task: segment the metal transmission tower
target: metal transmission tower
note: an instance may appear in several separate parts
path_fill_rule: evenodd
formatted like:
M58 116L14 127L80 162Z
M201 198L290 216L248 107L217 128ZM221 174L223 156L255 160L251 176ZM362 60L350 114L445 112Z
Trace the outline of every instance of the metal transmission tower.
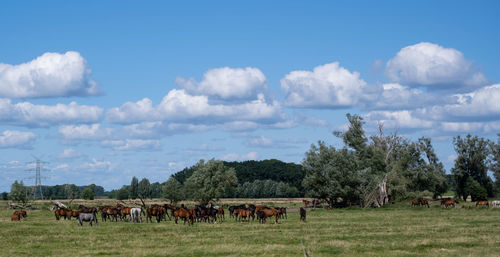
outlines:
M47 169L44 169L40 166L43 164L48 164L48 162L41 161L38 157L37 157L33 155L31 156L36 160L32 162L28 162L28 164L35 164L35 168L27 170L28 171L34 171L36 172L35 179L35 184L32 191L33 197L35 200L38 196L40 199L44 199L43 195L41 179L41 171L47 171Z

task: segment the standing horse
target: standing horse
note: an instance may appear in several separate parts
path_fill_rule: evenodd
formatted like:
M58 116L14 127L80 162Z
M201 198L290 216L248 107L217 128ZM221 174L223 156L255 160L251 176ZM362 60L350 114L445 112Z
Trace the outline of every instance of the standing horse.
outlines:
M305 209L301 207L300 210L300 220L304 222L306 222L306 211Z
M480 200L482 201L477 201L476 203L476 207L479 206L487 206L489 209L489 202L486 200Z
M83 221L88 222L89 222L89 225L92 226L93 221L96 227L98 225L98 221L96 215L93 213L80 213L78 216L78 224L81 226L83 226Z
M445 208L448 208L450 206L454 208L456 204L455 200L445 200L441 202L441 205L444 205Z
M142 209L140 208L131 208L130 213L130 222L133 222L142 223L142 215L141 217Z
M424 199L420 199L420 201L419 201L421 206L423 206L427 205L428 208L430 208L429 203L428 201Z
M67 218L66 212L71 211L67 209L58 209L54 211L54 213L57 221L58 220L60 219L60 217L64 217L65 221Z
M500 207L500 201L496 200L494 201L492 201L492 207Z
M247 223L250 223L251 211L248 209L239 209L240 222L242 223L244 218L247 220Z
M279 212L275 209L271 209L265 208L258 211L262 211L265 214L266 218L269 217L274 216L275 220L275 224L278 223ZM265 224L265 219L264 222Z
M184 220L184 224L189 220L188 224L193 225L194 218L192 217L194 216L192 212L184 208L180 208L174 211L175 222L177 225L178 218L182 218Z

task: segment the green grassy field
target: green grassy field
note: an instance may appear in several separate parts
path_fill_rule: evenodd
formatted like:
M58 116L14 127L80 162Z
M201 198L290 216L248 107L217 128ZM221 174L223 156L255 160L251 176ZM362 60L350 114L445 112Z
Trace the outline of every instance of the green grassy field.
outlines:
M9 221L13 210L2 208L0 212L0 256L46 256L50 255L71 256L96 256L101 255L118 256L305 256L305 251L310 256L352 255L367 256L498 256L500 252L500 208L461 208L463 204L454 209L443 209L436 205L429 208L411 208L407 202L376 209L361 209L357 208L327 211L322 209L309 211L306 223L299 222L299 213L289 213L287 220L280 220L280 224L241 224L228 219L224 222L216 224L199 223L192 226L176 224L172 221L149 224L133 224L122 222L100 222L98 227L89 227L87 223L82 227L77 226L77 221L56 221L53 214L45 207L40 210L28 211L28 217L20 222ZM287 202L288 206L294 208L300 206L299 202Z

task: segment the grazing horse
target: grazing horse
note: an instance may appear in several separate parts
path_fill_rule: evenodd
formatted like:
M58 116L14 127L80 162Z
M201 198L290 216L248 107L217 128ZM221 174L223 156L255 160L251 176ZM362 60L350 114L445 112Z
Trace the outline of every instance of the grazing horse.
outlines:
M448 208L448 206L455 207L456 203L455 200L443 200L442 202L441 200L441 205L444 205L445 208Z
M266 209L258 210L262 212L263 212L267 219L267 217L269 217L274 216L275 218L275 224L278 223L279 212L275 209L271 209L265 208ZM266 223L266 219L264 219L264 223Z
M111 216L110 220L113 221L114 218L115 222L119 221L118 220L118 216L119 216L121 212L118 208L112 206L105 208L106 216L107 217Z
M492 207L498 207L496 206L500 207L500 201L496 200L494 201L492 201Z
M304 222L306 222L306 211L305 209L301 207L300 210L300 220Z
M310 201L308 200L303 200L303 201L305 208L309 208L308 207L310 203Z
M263 211L261 210L257 211L256 212L257 220L261 223L265 223L265 221L267 217Z
M142 223L142 215L141 217L142 209L140 208L131 208L130 213L130 222L133 222Z
M429 203L428 201L424 199L420 199L420 205L423 206L427 205L428 208L430 208Z
M412 207L417 206L421 205L420 204L419 200L413 200L412 203Z
M79 213L78 218L78 224L81 226L83 226L83 221L88 222L91 227L93 222L94 223L96 227L98 224L98 220L95 214L93 213Z
M86 213L94 213L96 216L98 211L97 208L93 207L87 207L83 205L79 205L79 207L77 208L79 208L81 212Z
M236 219L238 218L236 213L236 216L235 214L235 210L237 210L241 208L245 208L247 207L243 204L244 205L231 206L228 208L229 210L230 217L234 217Z
M276 209L279 213L279 218L283 218L281 219L286 218L287 220L287 214L286 207L277 207L273 208Z
M71 212L71 210L67 209L58 209L54 211L54 213L57 221L58 220L60 219L60 217L64 217L65 221L66 220L68 216L67 217L67 212Z
M178 218L182 218L184 220L184 224L189 220L188 224L193 225L194 220L193 216L194 217L193 213L191 211L184 208L178 208L178 209L174 211L175 222L177 225Z
M486 200L481 200L476 202L476 207L479 206L487 206L489 209L489 202Z

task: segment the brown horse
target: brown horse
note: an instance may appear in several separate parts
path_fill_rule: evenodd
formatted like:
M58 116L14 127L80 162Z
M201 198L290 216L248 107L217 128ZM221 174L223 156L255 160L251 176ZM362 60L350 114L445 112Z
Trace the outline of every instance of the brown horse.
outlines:
M120 219L126 221L127 221L127 217L130 217L131 209L133 208L129 207L123 207L121 210L121 215Z
M175 223L178 224L178 218L182 218L184 220L184 224L187 222L185 221L189 221L188 224L193 225L194 220L194 216L191 211L184 208L178 208L178 209L174 211Z
M269 217L274 216L275 218L275 224L278 223L279 211L278 211L275 209L270 209L266 208L259 211L263 212L267 219L267 217ZM266 223L266 219L264 219L264 223Z
M19 217L26 218L27 216L27 215L26 211L22 210L18 210L20 211L15 211L14 214L18 213L17 214L21 216Z
M305 208L308 208L310 201L308 200L303 200L303 201Z
M225 220L224 213L224 208L221 206L220 206L217 211L217 218L221 220L221 221L224 220Z
M424 199L420 199L420 205L423 206L427 205L428 208L430 208L429 203L428 201Z
M16 212L13 213L11 219L11 221L20 221L21 219L21 217L22 215L16 211Z
M250 223L250 219L252 212L250 210L246 209L241 209L237 210L239 211L240 222L242 223L244 218L247 220L247 223Z
M60 218L60 217L64 217L65 221L67 219L67 215L66 213L71 210L67 209L58 209L54 211L56 219L57 220L61 219Z
M112 222L114 218L115 222L119 221L118 220L118 215L122 212L117 208L112 206L110 207L105 208L106 217L112 216L111 217L110 219Z
M450 207L448 206L455 207L456 203L455 200L445 200L441 202L441 205L444 205L446 209L447 208Z
M306 222L306 211L305 209L301 207L300 210L300 220L304 222Z
M489 202L485 200L481 200L476 202L476 207L479 206L487 206L489 209Z
M146 219L147 223L150 222L152 222L152 217L155 216L156 218L157 223L159 223L161 219L162 215L161 210L161 206L155 205L153 205L147 209L146 214Z

